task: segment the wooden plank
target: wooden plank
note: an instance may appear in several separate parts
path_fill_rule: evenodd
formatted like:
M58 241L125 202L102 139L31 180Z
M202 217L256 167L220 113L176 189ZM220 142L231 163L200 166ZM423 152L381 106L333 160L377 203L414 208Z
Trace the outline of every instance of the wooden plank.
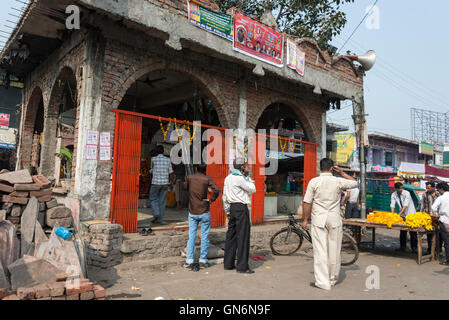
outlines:
M419 232L417 235L418 245L418 264L422 264L422 233Z

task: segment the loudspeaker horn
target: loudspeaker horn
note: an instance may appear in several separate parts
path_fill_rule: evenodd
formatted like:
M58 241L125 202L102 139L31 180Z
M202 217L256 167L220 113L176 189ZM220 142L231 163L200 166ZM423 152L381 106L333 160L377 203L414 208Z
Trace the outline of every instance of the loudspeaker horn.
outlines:
M362 55L358 56L351 55L347 55L346 57L352 60L358 61L363 67L365 71L369 71L374 65L376 61L376 54L374 50L369 50L368 52Z

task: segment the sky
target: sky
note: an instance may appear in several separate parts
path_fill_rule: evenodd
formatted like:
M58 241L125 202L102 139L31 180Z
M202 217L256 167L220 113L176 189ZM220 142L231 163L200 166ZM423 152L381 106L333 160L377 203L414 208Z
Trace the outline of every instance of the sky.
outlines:
M449 73L449 64L447 58L449 51L449 20L446 15L449 10L449 1L445 0L378 0L378 30L375 21L376 13L367 19L373 28L369 29L364 22L343 48L341 47L366 14L367 10L376 0L354 0L356 2L344 5L343 9L347 14L348 21L341 34L332 41L333 45L340 49L343 55L349 50L357 54L362 54L371 49L376 51L378 59L373 69L367 72L364 80L365 102L368 130L381 132L405 138L411 138L411 108L425 109L444 113L449 111L449 89L447 77ZM5 25L13 26L5 20L15 21L18 19L8 14L18 15L11 7L19 8L24 6L17 0L0 0L0 30L10 31ZM353 131L352 108L349 102L343 102L341 110L328 112L328 121L346 125ZM0 49L6 39L0 36ZM6 34L0 31L0 35Z

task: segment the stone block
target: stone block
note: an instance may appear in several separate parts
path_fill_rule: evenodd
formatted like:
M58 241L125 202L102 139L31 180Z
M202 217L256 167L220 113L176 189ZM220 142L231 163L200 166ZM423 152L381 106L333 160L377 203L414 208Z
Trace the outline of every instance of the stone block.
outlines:
M47 210L47 217L51 219L62 218L66 218L71 217L71 210L68 208L64 206L58 206Z
M0 183L0 191L7 193L11 193L14 192L14 187L11 186L3 183Z
M21 218L20 217L16 217L11 216L7 217L7 220L14 224L15 225L20 225L21 221Z
M29 197L29 192L23 191L15 191L11 193L10 192L9 196L14 197L25 198Z
M94 285L93 290L94 294L94 298L96 299L105 298L105 289L100 285Z
M0 181L5 181L11 184L29 184L33 183L33 180L28 170L24 168L24 170L9 172L0 174Z
M90 291L82 293L80 295L80 300L93 300L94 298L94 293L93 291Z
M4 195L2 198L3 203L4 202L16 204L26 205L28 203L29 199L27 198L23 198L8 196Z
M43 188L48 187L51 185L51 181L46 178L45 176L41 175L33 175L32 178L35 184L39 185Z
M46 203L46 207L49 209L53 208L59 205L56 200L57 199L53 199L47 202Z
M50 195L44 195L46 196L42 196L38 198L39 203L44 203L50 201L52 200L50 199L52 199Z
M66 296L66 300L79 300L79 294L71 294L73 295L68 295Z
M22 214L22 207L19 205L14 205L11 210L11 216L14 217L20 217Z
M51 196L52 192L52 189L42 189L44 190L36 191L31 191L30 193L30 197L36 197L38 198L46 196ZM49 201L52 199L48 200Z
M0 222L6 220L6 216L7 212L6 210L0 210Z
M63 282L55 282L48 284L48 285L50 289L50 295L53 297L63 296L65 292L65 283Z
M70 228L72 225L73 219L72 217L68 218L63 218L49 219L47 214L46 221L46 225L52 228L55 227L56 223L58 223L60 227Z
M66 273L58 273L60 274L56 274L54 278L56 282L62 282L67 280L67 279L70 275Z
M0 299L2 299L7 296L8 296L9 292L10 291L6 288L0 288Z
M56 297L51 297L51 300L66 300L66 296L58 296Z
M34 288L29 288L19 287L21 288L17 288L17 297L21 300L33 300L35 297L35 293Z
M37 299L50 297L50 289L46 284L42 284L34 287L35 294L35 298Z
M52 300L51 297L42 297L44 298L35 299L38 300Z
M19 191L37 191L41 189L42 188L38 185L34 184L15 184L14 186L14 190Z

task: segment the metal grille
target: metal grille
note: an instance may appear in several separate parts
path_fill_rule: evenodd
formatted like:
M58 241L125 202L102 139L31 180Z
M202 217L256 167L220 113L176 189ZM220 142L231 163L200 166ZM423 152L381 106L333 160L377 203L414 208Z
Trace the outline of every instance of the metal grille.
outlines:
M429 141L442 143L449 142L449 117L448 113L444 113L421 109L411 108L412 136L412 140L419 141Z

